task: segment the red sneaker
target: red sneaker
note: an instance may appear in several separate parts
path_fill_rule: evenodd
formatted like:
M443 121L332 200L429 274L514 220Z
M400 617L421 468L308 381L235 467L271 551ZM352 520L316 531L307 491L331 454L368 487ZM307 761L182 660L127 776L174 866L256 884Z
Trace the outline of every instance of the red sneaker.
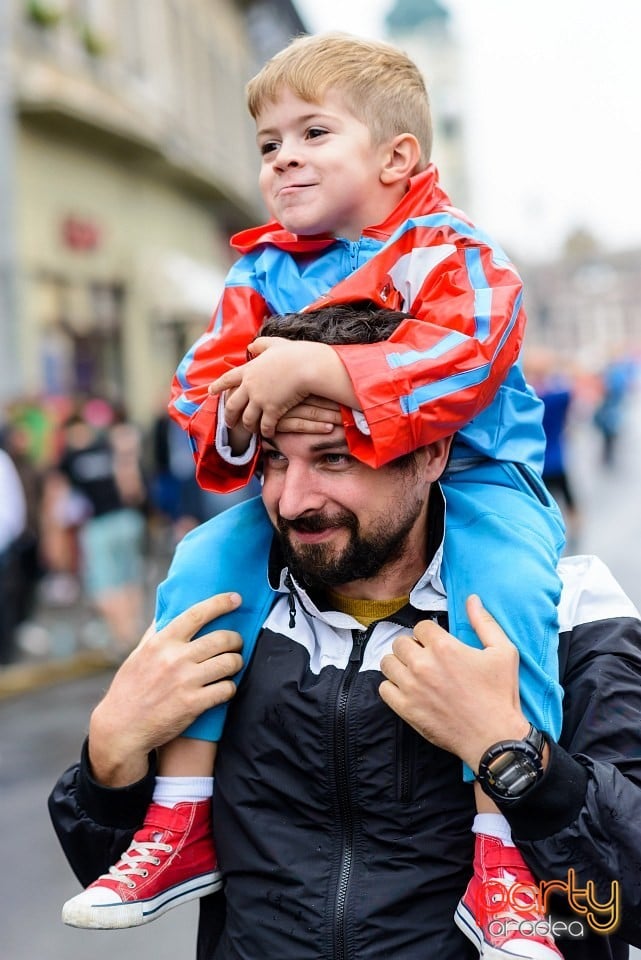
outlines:
M545 915L541 912L538 900L538 885L517 848L504 845L499 838L476 834L473 877L457 907L454 918L458 927L476 946L483 960L561 960L562 955L555 944Z
M65 903L62 912L62 922L75 927L103 929L127 928L150 922L175 906L218 890L222 885L213 842L211 800L184 802L170 808L151 803L143 825L136 833L129 848L114 866L82 892Z

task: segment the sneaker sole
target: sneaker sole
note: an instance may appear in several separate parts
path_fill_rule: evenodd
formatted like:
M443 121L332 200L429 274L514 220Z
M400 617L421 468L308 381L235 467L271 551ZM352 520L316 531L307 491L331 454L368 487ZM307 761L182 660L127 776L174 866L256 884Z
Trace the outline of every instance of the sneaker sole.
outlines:
M457 906L454 916L455 924L468 939L472 941L479 952L479 960L534 960L538 957L546 960L556 960L558 954L554 953L547 948L537 943L532 943L532 951L527 954L510 952L491 945L486 941L481 930L478 926L472 913L461 901Z
M167 890L152 898L132 902L98 905L75 903L73 898L65 903L62 910L62 921L67 925L78 928L107 930L129 928L151 922L169 910L179 905L215 892L221 889L222 881L220 874L216 873L190 879Z

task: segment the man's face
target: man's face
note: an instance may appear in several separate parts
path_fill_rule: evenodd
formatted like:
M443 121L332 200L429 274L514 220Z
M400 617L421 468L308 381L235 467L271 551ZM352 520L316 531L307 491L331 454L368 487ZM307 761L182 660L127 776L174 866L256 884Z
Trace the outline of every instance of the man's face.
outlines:
M385 145L373 146L368 128L348 110L339 92L328 90L319 103L308 103L285 87L276 102L266 104L257 119L257 140L262 159L259 184L264 201L271 215L292 233L305 236L330 235L358 240L364 227L380 222L388 202L380 175L386 152Z
M399 595L415 583L424 568L427 501L431 482L440 475L447 454L434 456L432 447L425 448L407 461L373 470L349 455L342 427L336 427L330 435L278 434L274 440L263 440L264 475L263 498L270 519L279 533L287 565L296 577L311 586L341 586L341 592L380 599Z

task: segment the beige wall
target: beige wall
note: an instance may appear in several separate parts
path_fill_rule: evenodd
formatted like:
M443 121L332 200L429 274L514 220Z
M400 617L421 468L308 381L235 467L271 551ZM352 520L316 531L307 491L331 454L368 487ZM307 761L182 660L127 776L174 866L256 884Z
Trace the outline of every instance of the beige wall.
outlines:
M93 323L82 289L92 282L121 284L125 291L122 339L126 398L132 416L147 421L161 392L168 384L176 362L171 340L157 326L177 317L158 314L158 285L163 258L177 251L204 266L216 266L224 275L230 262L227 246L209 204L176 187L145 164L118 160L91 147L23 125L19 138L17 226L21 274L20 329L22 360L28 389L41 389L40 350L44 326L55 318L56 302L46 277L54 275L70 282L80 293L71 297L72 322L80 326ZM94 224L100 233L95 250L70 250L62 240L61 224L70 215ZM208 317L204 315L178 318L182 321L191 320L190 331L204 329ZM216 296L213 290L211 310Z

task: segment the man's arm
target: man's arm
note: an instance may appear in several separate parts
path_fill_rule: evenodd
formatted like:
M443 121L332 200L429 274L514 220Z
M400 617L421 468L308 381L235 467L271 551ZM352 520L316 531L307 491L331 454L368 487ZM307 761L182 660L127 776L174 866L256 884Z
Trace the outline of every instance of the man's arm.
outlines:
M542 780L519 801L502 807L516 841L534 872L542 880L567 880L570 867L583 889L588 881L595 883L595 895L603 904L611 894L611 883L616 881L621 896L618 936L630 943L641 945L641 888L638 865L641 861L641 619L605 566L596 559L583 557L561 562L564 586L561 608L561 678L565 689L563 730L560 744L550 744ZM382 659L381 668L387 679L381 684L381 696L402 718L434 743L458 755L476 770L483 751L495 741L522 737L528 726L518 704L517 653L490 615L474 607L467 612L485 649L477 650L464 645L429 621L415 627L416 638L402 637L395 642L393 654Z
M547 776L512 810L505 811L515 839L537 876L565 879L571 866L581 887L592 881L597 901L606 903L616 882L620 896L617 937L641 947L641 886L639 881L641 857L641 622L639 615L605 566L595 558L579 557L562 560L559 568L565 585L560 608L561 633L560 642L561 679L565 690L563 728L559 745L553 746Z
M240 635L231 631L217 630L191 640L206 624L238 606L238 595L220 594L192 606L157 633L151 629L116 674L103 700L94 709L81 761L63 774L49 797L49 808L56 833L76 875L84 885L94 880L122 853L145 813L153 789L154 749L174 738L205 710L230 700L236 688L229 678L242 667Z

